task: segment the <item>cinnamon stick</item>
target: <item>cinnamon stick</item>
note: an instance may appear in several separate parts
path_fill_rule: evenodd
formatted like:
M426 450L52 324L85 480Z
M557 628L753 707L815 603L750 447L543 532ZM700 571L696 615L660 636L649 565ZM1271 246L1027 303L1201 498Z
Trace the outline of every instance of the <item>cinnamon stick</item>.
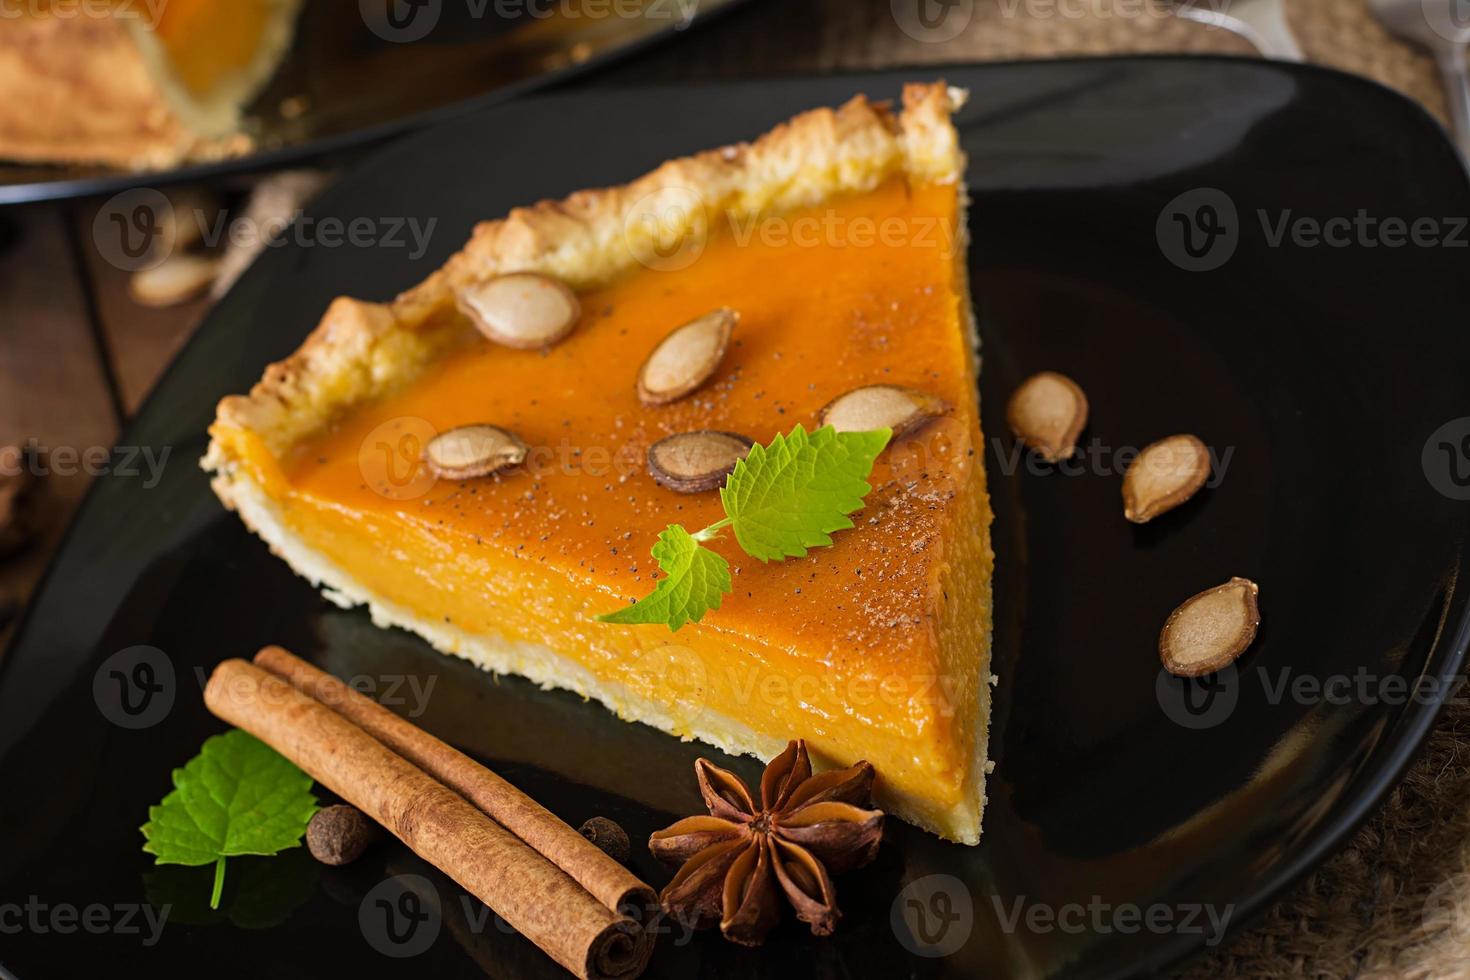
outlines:
M656 906L656 896L652 889L558 817L487 768L334 677L280 647L263 648L254 658L255 665L285 680L296 689L333 709L401 756L459 794L566 872L610 910L639 917Z
M642 973L651 952L651 937L634 921L614 914L566 873L470 803L327 706L296 690L286 681L237 658L218 665L205 688L205 703L216 716L260 738L333 792L371 816L414 851L454 879L565 968L584 980L631 980Z

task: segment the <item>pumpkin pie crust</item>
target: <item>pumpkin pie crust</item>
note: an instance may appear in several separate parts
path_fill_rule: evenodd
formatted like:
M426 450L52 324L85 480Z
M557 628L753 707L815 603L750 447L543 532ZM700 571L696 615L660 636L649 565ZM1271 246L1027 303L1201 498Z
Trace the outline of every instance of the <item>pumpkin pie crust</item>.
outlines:
M965 95L938 83L906 86L901 112L858 96L840 108L808 111L757 140L671 161L632 183L526 207L479 226L467 246L424 282L386 304L339 298L297 352L269 369L250 393L221 401L204 464L220 499L295 570L344 605L366 605L377 625L407 628L448 654L600 701L624 719L766 759L803 737L821 767L870 761L879 773L875 797L886 810L952 840L973 844L980 838L990 709L991 549L977 387L978 345L967 287L964 158L950 117ZM605 624L594 619L652 591L657 570L648 549L669 522L698 530L722 516L717 493L679 494L656 483L643 465L650 444L697 428L734 432L764 443L800 423L812 429L823 406L854 387L899 384L940 398L948 412L890 446L876 463L866 504L832 546L783 563L759 563L726 538L712 543L730 562L735 588L720 608L681 629ZM577 292L583 313L570 337L546 351L515 350L488 342L456 306L456 291L513 271L554 276ZM637 392L638 373L651 348L675 326L726 305L741 315L721 368L703 388L670 405L644 405ZM415 465L419 446L435 433L478 422L509 428L533 448L524 466L475 481L435 480Z
M275 73L294 37L300 0L96 0L86 5L55 0L29 0L0 20L0 131L0 158L37 163L101 165L138 170L160 169L240 155L252 149L253 140L244 130L243 109Z

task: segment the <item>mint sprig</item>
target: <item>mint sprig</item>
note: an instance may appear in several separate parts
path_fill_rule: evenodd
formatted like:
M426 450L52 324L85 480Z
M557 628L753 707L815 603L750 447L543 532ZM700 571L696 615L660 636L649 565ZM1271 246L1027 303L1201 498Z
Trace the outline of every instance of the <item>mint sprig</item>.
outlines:
M210 908L218 908L223 887L226 857L245 855L271 855L299 845L307 824L319 807L311 792L312 778L257 738L239 729L207 739L198 755L172 774L173 790L158 804L149 808L149 820L140 828L146 839L144 851L155 855L155 864L216 865Z
M736 466L720 492L726 518L692 535L681 524L668 525L651 551L664 576L651 595L626 608L596 617L600 621L621 624L664 624L675 632L689 621L699 622L707 611L720 608L723 596L733 590L727 560L702 545L729 526L744 552L765 562L805 557L811 548L830 546L834 532L854 527L848 515L860 509L871 488L867 481L876 459L891 439L892 431L840 432L828 427L809 434L799 424L788 435L775 437L768 446L757 445Z
M799 424L788 436L777 436L768 447L754 446L729 477L720 497L739 545L747 554L765 561L806 556L809 548L831 546L831 533L854 527L848 515L860 509L872 487L866 482L875 460L891 439L891 430L840 433L828 426L808 435Z
M689 621L698 622L708 610L719 608L724 595L733 590L728 561L724 557L702 546L681 525L669 525L652 548L652 553L664 575L652 594L639 602L616 612L599 616L602 622L628 624L667 623L670 629L676 631Z

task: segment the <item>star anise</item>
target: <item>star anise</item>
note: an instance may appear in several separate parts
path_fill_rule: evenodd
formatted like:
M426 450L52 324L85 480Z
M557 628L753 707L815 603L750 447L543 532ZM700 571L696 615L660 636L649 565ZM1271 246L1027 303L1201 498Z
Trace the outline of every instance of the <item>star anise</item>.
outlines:
M868 808L875 772L867 762L813 776L805 741L795 740L767 766L761 782L761 804L758 809L742 779L702 758L695 765L699 786L711 815L688 817L651 836L649 846L655 857L679 869L660 897L664 911L697 929L718 924L728 940L747 945L759 945L780 919L779 889L816 936L831 935L840 916L830 875L865 865L875 857L882 835L884 812Z

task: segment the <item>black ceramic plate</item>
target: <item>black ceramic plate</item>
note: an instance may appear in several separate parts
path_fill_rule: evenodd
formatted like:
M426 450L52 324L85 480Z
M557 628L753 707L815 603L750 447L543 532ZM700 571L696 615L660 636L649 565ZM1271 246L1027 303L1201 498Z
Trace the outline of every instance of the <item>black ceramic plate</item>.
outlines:
M974 97L958 118L971 162L974 285L987 354L982 388L997 516L995 772L982 845L963 849L896 823L877 863L840 880L843 926L824 942L787 923L761 951L740 950L711 935L661 943L652 976L1100 977L1149 973L1216 938L1212 921L1238 925L1337 845L1400 774L1433 721L1441 688L1458 671L1467 636L1464 589L1470 336L1464 328L1466 178L1439 129L1412 104L1378 86L1324 70L1223 59L1157 59L950 67ZM457 887L395 846L340 871L301 858L237 859L221 914L200 909L210 871L152 868L137 830L169 777L219 725L201 707L200 678L217 661L280 641L342 676L362 678L428 728L477 755L575 824L596 813L617 818L637 839L699 806L690 763L708 750L617 719L596 704L487 675L325 602L218 507L196 465L217 397L249 386L266 362L290 353L337 293L382 299L421 278L461 244L475 220L525 202L630 178L670 156L755 134L800 109L862 92L891 96L910 72L562 96L504 106L400 142L334 188L311 209L315 216L440 219L429 253L412 262L402 249L272 249L217 309L158 390L124 442L171 453L159 482L120 474L100 480L2 666L0 678L0 962L22 979L100 974L250 976L557 975L526 941L465 917ZM1161 677L1155 636L1176 602L1235 574L1261 583L1265 629L1239 668L1205 683ZM1008 391L1042 367L1077 377L1093 402L1084 473L1030 471L998 424ZM1122 521L1117 452L1179 430L1200 433L1220 456L1223 479L1184 508L1141 529ZM364 897L389 874L421 873L439 900L438 937L410 961L388 958L358 924ZM117 929L119 910L149 900L174 907L159 941ZM61 935L47 910L91 907L112 927ZM151 663L153 701L128 688L137 716L124 715L118 697ZM636 869L656 884L667 878L639 848ZM1330 240L1312 245L1307 221L1323 223ZM1386 244L1416 226L1420 243ZM42 907L15 932L18 911Z
M116 192L129 188L210 179L224 174L271 168L364 145L515 96L605 64L659 40L669 38L746 0L450 0L310 0L301 11L293 45L270 83L247 108L246 119L258 149L248 155L157 172L139 172L92 166L40 165L0 161L0 205Z

